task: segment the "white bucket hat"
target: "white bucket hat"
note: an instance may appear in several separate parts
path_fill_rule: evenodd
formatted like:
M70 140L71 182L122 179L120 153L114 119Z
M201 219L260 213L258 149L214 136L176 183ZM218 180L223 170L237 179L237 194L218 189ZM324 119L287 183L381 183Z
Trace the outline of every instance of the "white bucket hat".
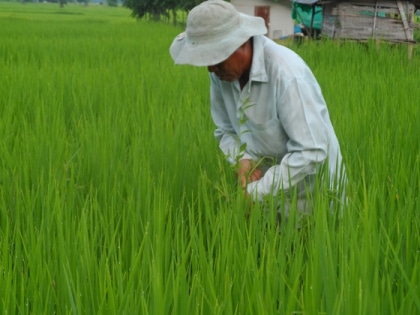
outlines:
M176 64L188 64L196 66L206 66L215 65L225 60L236 50L252 36L261 35L268 33L263 18L246 15L238 12L232 4L221 0L208 0L193 8L188 15L187 22L186 31L175 37L170 48L170 53Z

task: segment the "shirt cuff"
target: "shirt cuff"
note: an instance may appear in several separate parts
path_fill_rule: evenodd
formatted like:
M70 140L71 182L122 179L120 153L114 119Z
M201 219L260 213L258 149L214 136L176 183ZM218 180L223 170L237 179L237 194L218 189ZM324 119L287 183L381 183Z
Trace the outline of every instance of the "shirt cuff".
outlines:
M233 165L237 163L238 159L236 156L236 158L230 155L227 155L226 157L228 162ZM240 155L240 157L239 161L245 159L253 160L256 161L251 155L247 153L244 153Z
M258 191L258 185L260 181L261 180L256 180L258 181L254 181L248 184L247 185L246 189L253 201L262 201L263 197L262 199L263 195Z
M244 152L242 156L239 160L249 159L250 160L254 160L254 158L249 154L245 152Z

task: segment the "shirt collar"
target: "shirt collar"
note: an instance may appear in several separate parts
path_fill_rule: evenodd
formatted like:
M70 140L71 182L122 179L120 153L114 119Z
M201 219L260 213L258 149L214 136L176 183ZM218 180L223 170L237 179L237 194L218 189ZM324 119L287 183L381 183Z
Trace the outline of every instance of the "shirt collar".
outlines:
M268 76L266 71L264 55L264 35L253 36L253 56L250 74L250 81L268 82Z

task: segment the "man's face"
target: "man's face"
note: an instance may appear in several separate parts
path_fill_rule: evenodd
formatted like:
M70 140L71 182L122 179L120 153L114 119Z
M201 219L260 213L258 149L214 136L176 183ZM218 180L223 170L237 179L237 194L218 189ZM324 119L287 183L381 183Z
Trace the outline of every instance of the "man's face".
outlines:
M220 80L232 82L241 78L243 74L248 72L250 67L250 61L252 58L252 50L249 52L248 46L245 44L240 47L225 60L217 65L208 66L208 71L213 72L218 76Z

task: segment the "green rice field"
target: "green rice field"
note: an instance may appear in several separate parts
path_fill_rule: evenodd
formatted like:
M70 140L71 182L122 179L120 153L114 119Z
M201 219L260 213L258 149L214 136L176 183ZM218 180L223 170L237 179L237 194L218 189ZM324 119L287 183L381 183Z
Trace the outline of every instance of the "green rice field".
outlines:
M347 190L348 202L341 214L330 213L327 192L321 192L316 196L314 213L297 230L293 215L280 234L276 224L274 207L267 213L256 203L248 216L249 204L236 184L234 173L223 157L214 138L209 106L209 81L206 68L173 65L168 50L172 40L183 28L169 23L134 20L127 9L119 7L47 4L0 2L0 314L192 314L383 315L387 314L420 315L420 48L416 45L412 59L407 59L407 46L320 41L301 44L286 43L306 60L320 82L341 147L349 179Z

